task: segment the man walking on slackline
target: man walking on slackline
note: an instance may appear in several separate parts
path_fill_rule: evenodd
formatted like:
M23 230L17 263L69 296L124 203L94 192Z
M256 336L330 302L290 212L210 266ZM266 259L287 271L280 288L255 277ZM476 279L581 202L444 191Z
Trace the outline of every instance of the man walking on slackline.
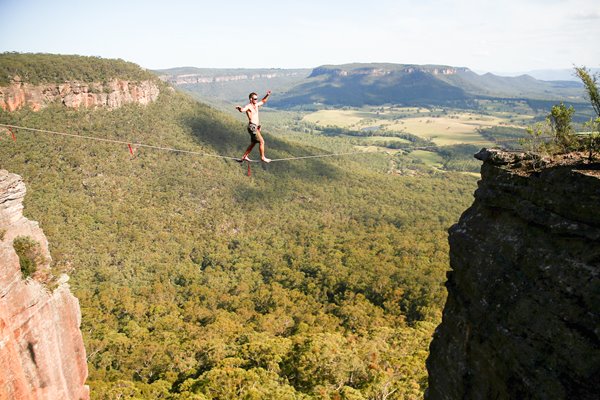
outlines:
M236 106L236 109L240 112L245 112L249 121L247 129L251 139L251 143L240 160L240 162L247 161L251 161L248 156L254 147L256 143L259 143L259 148L261 160L268 164L271 160L265 157L265 149L264 140L261 133L261 126L259 120L258 109L267 102L268 98L272 92L269 89L261 101L258 101L258 94L253 92L249 94L249 103L244 107Z

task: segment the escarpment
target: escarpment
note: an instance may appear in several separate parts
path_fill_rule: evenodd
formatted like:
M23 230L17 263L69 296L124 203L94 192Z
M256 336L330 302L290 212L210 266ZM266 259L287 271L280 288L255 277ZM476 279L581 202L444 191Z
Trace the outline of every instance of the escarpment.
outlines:
M105 82L94 82L68 81L60 83L34 85L23 81L17 75L8 86L0 86L0 106L3 110L11 112L27 107L34 111L38 111L52 104L61 104L70 108L103 108L114 109L130 103L146 105L156 100L160 92L157 82L151 80L133 81L115 79Z
M448 297L441 324L434 335L428 360L429 384L426 399L597 399L600 376L600 195L600 164L574 154L543 160L530 159L527 155L483 149L476 157L484 161L481 180L473 204L449 231L451 271L447 280Z
M87 376L86 354L80 329L81 315L78 301L70 292L66 275L54 276L50 266L50 257L47 240L38 223L27 219L22 214L22 201L25 195L25 185L19 176L0 169L0 399L23 400L34 400L89 399L89 390L85 383Z

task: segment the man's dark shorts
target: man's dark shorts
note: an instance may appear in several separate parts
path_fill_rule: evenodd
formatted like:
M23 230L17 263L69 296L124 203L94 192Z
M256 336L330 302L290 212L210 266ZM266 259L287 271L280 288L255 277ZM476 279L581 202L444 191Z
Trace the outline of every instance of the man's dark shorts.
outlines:
M249 123L247 129L249 134L250 134L252 144L253 143L259 143L258 135L257 134L261 127L261 125L257 125L253 123Z

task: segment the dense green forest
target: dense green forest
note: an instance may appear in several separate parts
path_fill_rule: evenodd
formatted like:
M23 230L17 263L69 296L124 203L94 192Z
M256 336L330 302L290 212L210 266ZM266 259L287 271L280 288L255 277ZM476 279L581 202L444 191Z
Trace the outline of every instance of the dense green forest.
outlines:
M387 157L379 153L341 159L308 159L254 167L251 178L235 161L140 148L133 159L125 146L16 130L16 143L4 135L0 141L0 167L23 176L28 188L24 212L28 218L39 221L49 240L55 269L69 272L71 289L80 301L92 399L421 399L427 383L425 361L432 332L440 320L446 293L443 285L448 267L447 229L471 203L476 177L452 172L409 177L384 174ZM244 123L164 87L157 101L149 106L130 105L114 110L74 110L55 105L36 113L26 110L10 113L0 111L0 123L10 124L232 156L240 155L248 144ZM272 136L266 128L268 155L273 158L314 154L323 150Z
M92 57L73 55L62 55L38 53L27 54L7 52L0 54L0 85L8 85L16 75L23 81L31 84L52 83L60 83L71 80L87 82L103 82L117 78L126 80L137 81L152 79L156 79L155 75L141 68L136 64L122 60L106 59L99 57Z

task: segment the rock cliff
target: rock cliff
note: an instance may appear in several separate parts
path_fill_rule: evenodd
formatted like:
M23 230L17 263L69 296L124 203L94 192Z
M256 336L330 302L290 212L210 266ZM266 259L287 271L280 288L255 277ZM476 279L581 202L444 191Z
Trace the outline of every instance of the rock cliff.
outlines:
M600 162L589 162L576 154L543 160L533 160L526 155L483 149L476 157L484 161L481 180L472 205L449 231L451 271L447 280L448 297L441 324L436 331L427 363L430 378L426 399L597 399L600 379L600 222Z
M314 69L309 77L314 77L324 75L335 77L339 76L344 77L360 75L375 77L380 77L392 74L413 74L418 72L436 75L457 75L455 74L470 72L469 68L459 67L420 65L411 65L391 64L380 66L376 64L369 65L353 64L348 65L336 66L322 66Z
M87 376L86 355L80 330L81 316L78 301L70 292L65 274L55 280L49 279L50 259L47 239L38 224L25 218L22 214L25 185L19 176L0 169L0 400L30 400L89 399L89 390L85 383ZM36 271L30 278L23 279L19 258L13 246L14 239L25 237L37 244L39 264ZM55 290L47 288L51 284Z
M28 106L34 111L38 111L52 103L59 103L72 108L96 108L103 107L113 109L128 103L137 103L145 105L156 100L160 92L157 82L149 81L132 82L116 79L103 83L87 83L75 81L56 84L34 85L23 82L19 77L15 77L9 86L0 87L0 107L6 111L13 111Z
M219 83L242 81L269 80L277 78L284 78L295 77L302 78L306 76L305 70L299 70L260 72L250 72L250 69L246 72L236 72L235 70L219 74L210 69L205 72L200 72L184 74L163 74L159 76L160 79L171 84L176 85L212 84Z

